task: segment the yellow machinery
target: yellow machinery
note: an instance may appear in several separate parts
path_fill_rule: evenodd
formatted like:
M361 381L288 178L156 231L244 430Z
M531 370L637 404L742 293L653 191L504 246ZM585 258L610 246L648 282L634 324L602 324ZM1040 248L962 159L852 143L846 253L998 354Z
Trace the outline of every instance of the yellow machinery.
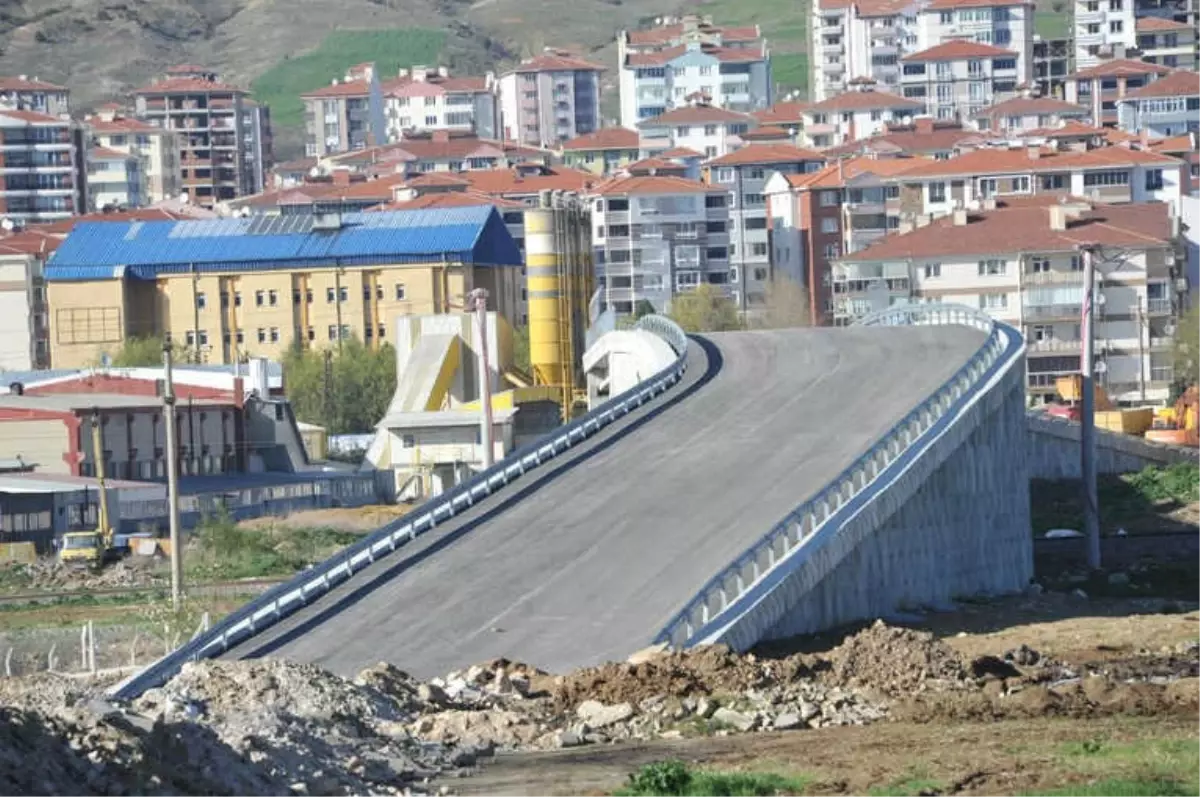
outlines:
M64 533L59 559L64 563L82 566L100 567L114 552L114 532L109 522L104 463L104 454L98 413L93 413L91 421L92 435L92 450L98 482L98 527L93 531Z
M1143 435L1152 427L1154 420L1154 409L1149 407L1141 408L1119 408L1113 404L1102 387L1096 385L1094 389L1095 413L1095 423L1097 428L1113 432L1137 436ZM1065 401L1075 405L1082 401L1082 379L1079 374L1062 377L1056 380L1056 389L1060 397Z
M561 402L564 421L569 420L577 402L586 400L580 367L586 342L588 304L594 284L591 262L591 226L589 214L579 207L556 201L548 192L543 192L539 207L525 211L526 270L530 339L530 360L536 385L556 388Z

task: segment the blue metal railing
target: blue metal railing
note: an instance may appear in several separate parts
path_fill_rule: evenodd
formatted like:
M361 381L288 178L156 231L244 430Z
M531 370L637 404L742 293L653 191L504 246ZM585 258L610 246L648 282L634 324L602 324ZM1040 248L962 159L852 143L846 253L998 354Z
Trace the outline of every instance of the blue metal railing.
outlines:
M544 438L527 445L458 486L424 504L418 510L379 529L312 568L271 589L217 622L214 626L116 686L111 693L114 698L128 700L170 679L185 662L218 656L295 613L371 564L394 553L397 549L475 505L532 470L581 443L677 384L686 370L688 337L675 323L662 316L646 316L634 326L662 337L677 354L675 361L660 372L560 428Z
M931 427L970 398L1010 347L1011 336L1018 333L994 322L989 316L965 306L940 305L904 305L869 315L857 323L866 326L929 325L955 325L972 327L988 333L983 344L962 367L929 397L898 422L880 440L834 478L827 486L785 517L708 582L661 630L654 641L684 648L706 639L718 622L779 565L829 523L841 522L841 509L865 491L873 490L879 476L921 440Z

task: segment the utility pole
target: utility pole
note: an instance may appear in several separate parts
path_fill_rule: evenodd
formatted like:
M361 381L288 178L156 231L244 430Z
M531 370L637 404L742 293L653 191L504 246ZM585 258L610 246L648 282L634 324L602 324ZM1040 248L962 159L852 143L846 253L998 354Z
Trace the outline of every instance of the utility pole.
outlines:
M1135 308L1139 352L1138 357L1140 399L1144 406L1146 399L1147 379L1146 370L1146 341L1143 336L1144 332L1148 338L1149 324L1147 312L1142 303L1142 297L1137 297Z
M1085 534L1087 539L1087 564L1090 569L1099 569L1101 564L1097 479L1095 457L1095 430L1094 359L1095 255L1094 246L1084 245L1082 249L1084 286L1082 330L1081 385L1081 471Z
M483 466L485 470L494 464L493 419L491 399L490 368L488 354L487 319L487 302L488 292L483 289L475 289L468 296L468 307L474 309L478 333L479 351L477 356L480 387L481 419L481 445L483 449Z
M342 320L342 309L341 292L342 288L341 281L341 268L340 264L335 267L335 292L337 332L337 340L339 355L342 351L343 347Z
M168 489L168 502L172 606L175 613L180 610L182 587L182 556L180 535L178 449L175 404L175 396L173 386L171 345L168 343L163 346L164 377L162 387L162 393L165 433Z

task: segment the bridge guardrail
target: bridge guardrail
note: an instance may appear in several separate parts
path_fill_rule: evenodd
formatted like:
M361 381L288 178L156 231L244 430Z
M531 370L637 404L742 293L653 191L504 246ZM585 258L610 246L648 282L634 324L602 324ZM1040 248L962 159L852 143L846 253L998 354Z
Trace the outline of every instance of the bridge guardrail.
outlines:
M379 559L390 555L408 542L474 506L478 502L546 462L554 459L677 384L686 370L688 336L670 319L654 315L641 318L634 327L660 336L676 351L677 359L665 369L548 435L527 445L462 484L433 499L415 511L379 529L330 558L262 594L218 622L214 626L116 686L110 693L113 698L128 700L170 679L185 662L219 655L293 614Z
M858 326L965 325L985 331L989 335L978 351L946 382L887 432L881 439L816 494L786 516L712 579L667 623L654 640L656 644L666 643L673 647L685 647L703 636L702 631L837 514L839 509L858 494L870 489L876 478L920 439L925 432L969 394L1006 350L1006 340L990 317L967 306L941 305L900 305L865 317L858 322Z

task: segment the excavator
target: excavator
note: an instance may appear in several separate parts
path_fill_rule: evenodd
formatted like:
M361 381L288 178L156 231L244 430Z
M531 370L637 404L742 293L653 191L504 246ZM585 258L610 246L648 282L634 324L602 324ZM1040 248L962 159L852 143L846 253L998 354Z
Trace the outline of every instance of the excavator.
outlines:
M95 530L87 531L67 532L63 536L59 554L60 561L65 565L82 568L99 568L118 555L114 543L115 534L109 520L105 476L105 467L99 417L94 411L91 418L92 446L98 483L98 524Z
M1200 430L1198 430L1198 416L1200 416L1200 387L1192 385L1181 394L1173 407L1156 411L1153 427L1145 432L1145 438L1151 441L1196 447L1200 445Z

